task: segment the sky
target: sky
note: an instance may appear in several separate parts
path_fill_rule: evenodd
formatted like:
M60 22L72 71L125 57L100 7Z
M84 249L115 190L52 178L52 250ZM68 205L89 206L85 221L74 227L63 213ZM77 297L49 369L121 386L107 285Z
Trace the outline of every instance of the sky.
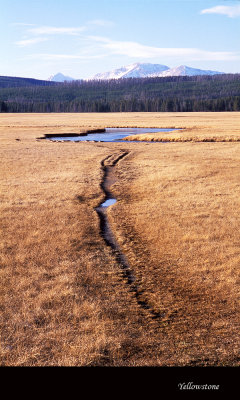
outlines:
M89 78L97 73L109 71L127 65L139 62L161 64L171 67L186 65L194 68L209 69L229 73L240 73L240 0L220 0L79 0L0 0L0 75L46 79L59 72L76 79Z

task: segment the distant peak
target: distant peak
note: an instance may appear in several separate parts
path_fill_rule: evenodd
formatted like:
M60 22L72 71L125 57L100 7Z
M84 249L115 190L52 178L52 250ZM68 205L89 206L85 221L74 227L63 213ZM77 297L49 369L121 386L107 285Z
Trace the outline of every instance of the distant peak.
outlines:
M58 74L52 75L50 76L48 80L51 81L59 82L70 81L74 81L75 79L71 77L67 76L66 76L60 72L56 73Z

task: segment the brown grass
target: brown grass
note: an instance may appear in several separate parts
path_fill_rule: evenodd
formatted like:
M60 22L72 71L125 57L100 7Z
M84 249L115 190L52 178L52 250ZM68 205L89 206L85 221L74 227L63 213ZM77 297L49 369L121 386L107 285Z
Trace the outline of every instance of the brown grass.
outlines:
M136 135L126 138L126 140L149 141L158 141L163 142L167 141L174 142L240 142L240 112L225 113L217 112L215 113L159 113L156 119L157 124L156 127L160 127L159 123L161 120L161 128L171 127L172 128L181 128L177 131L168 133L160 132L150 134Z
M168 349L169 363L196 365L239 365L239 271L240 255L239 246L240 236L238 227L240 222L239 211L240 144L176 144L146 145L144 149L132 153L119 172L119 182L114 186L119 201L110 213L111 224L122 247L135 271L142 297L154 310L162 315L161 327L165 326L169 345Z
M186 127L196 133L216 136L239 135L239 113L174 114L134 113L130 114L6 114L0 115L1 163L1 218L0 268L1 280L1 365L169 365L239 365L239 228L239 143L230 143L55 143L35 139L46 133L77 132L97 127L113 126ZM162 315L160 319L152 319L150 314L138 305L135 297L122 277L122 273L111 251L100 236L98 217L94 209L103 197L100 187L102 176L100 161L110 154L116 153L125 148L131 153L118 163L116 168L118 180L112 187L119 201L109 211L109 218L115 234L134 271L142 298Z

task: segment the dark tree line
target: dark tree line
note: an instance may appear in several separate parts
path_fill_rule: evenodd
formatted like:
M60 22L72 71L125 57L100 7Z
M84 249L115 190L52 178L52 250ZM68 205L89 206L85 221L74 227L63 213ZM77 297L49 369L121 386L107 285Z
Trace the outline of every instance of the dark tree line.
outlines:
M80 100L82 101L58 102L26 102L22 103L16 102L0 102L0 112L23 113L49 113L53 112L57 113L66 112L145 112L191 112L210 111L214 112L225 111L240 111L240 96L208 100L196 100L190 99L168 98L164 100L160 99L149 99L144 101L136 99L113 101L109 102L104 100L88 101Z
M100 81L76 81L54 85L31 85L16 87L8 87L0 88L0 112L116 112L162 112L211 111L240 111L240 74L226 74L224 75L185 77L147 78L135 78Z

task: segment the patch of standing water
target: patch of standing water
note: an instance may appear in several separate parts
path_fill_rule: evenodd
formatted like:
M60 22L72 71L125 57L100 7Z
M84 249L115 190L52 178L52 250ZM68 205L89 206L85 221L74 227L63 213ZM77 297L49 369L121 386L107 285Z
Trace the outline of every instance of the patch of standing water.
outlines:
M164 129L156 128L106 128L104 133L90 133L83 136L71 137L70 135L67 137L51 137L51 140L58 141L72 141L76 142L83 141L87 141L108 142L122 142L125 137L138 134L150 133L163 132L170 132L179 129L170 129L162 128Z
M111 205L115 204L117 200L115 198L111 198L106 200L102 203L101 203L100 207L109 207Z

